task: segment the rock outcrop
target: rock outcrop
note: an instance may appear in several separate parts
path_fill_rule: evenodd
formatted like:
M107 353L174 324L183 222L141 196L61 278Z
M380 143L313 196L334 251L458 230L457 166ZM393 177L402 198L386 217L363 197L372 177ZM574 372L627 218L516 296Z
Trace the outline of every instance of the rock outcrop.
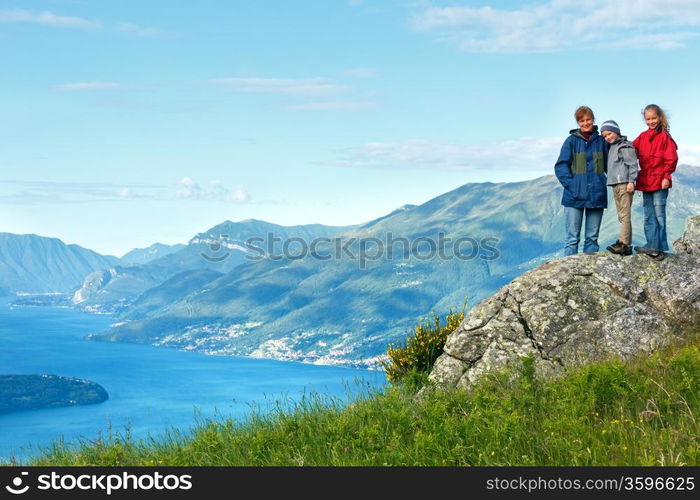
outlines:
M625 359L643 353L650 353L670 342L678 325L690 325L700 323L700 216L688 218L684 235L673 244L678 253L668 255L662 262L643 255L624 257L603 253L592 255L581 254L547 262L519 277L476 306L457 329L448 337L443 354L438 359L430 375L430 380L440 387L469 388L483 373L503 368L525 356L533 355L539 373L554 375L564 372L568 368L612 356Z
M700 258L700 216L695 216L686 220L685 230L683 235L673 243L674 248L677 252L690 254Z
M73 296L72 303L77 306L93 297L113 279L117 274L115 269L110 269L108 270L99 270L89 274L84 280L80 288L75 291Z

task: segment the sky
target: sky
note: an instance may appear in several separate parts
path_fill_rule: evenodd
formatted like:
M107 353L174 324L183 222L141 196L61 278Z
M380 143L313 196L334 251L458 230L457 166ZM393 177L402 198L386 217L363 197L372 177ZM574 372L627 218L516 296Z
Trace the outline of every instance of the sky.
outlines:
M195 2L124 0L0 0L0 232L52 236L113 256L157 242L179 244L225 220L259 219L283 225L309 224L350 225L380 217L405 204L420 204L469 182L512 182L551 174L561 144L575 124L574 109L584 104L593 108L598 123L614 118L631 140L645 129L640 110L652 102L666 108L682 162L700 166L700 93L696 90L700 76L700 2L693 0L589 0L477 1L345 0L202 0Z

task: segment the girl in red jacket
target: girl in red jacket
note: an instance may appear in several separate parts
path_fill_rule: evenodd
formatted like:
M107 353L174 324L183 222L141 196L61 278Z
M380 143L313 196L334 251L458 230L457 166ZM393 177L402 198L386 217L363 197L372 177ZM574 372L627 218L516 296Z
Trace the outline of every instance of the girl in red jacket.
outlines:
M644 222L644 230L647 241L645 247L635 247L636 251L650 256L661 261L665 256L664 252L669 251L666 229L666 202L669 189L672 185L672 174L675 170L678 160L676 143L668 132L669 126L667 118L663 110L655 104L650 104L645 108L643 113L648 129L640 134L633 142L639 159L640 170L636 184L636 189L643 192Z

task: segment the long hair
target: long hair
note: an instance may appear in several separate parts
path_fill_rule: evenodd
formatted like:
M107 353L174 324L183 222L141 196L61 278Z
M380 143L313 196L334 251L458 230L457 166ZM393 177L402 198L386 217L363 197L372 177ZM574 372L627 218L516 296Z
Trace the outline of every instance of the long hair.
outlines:
M668 131L670 128L667 116L665 112L656 104L650 104L645 107L642 113L643 116L648 111L654 112L659 118L660 122L660 127L664 130Z

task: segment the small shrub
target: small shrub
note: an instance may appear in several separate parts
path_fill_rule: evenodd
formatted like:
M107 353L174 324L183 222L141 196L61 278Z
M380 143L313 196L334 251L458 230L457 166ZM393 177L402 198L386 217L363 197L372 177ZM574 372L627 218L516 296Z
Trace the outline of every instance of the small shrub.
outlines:
M466 305L461 312L451 312L445 316L444 321L435 313L432 320L427 320L415 326L414 333L407 338L405 342L397 346L390 344L387 351L388 360L382 363L389 381L393 383L407 381L413 384L425 382L427 373L431 370L436 360L442 352L447 338L460 324L464 318Z

